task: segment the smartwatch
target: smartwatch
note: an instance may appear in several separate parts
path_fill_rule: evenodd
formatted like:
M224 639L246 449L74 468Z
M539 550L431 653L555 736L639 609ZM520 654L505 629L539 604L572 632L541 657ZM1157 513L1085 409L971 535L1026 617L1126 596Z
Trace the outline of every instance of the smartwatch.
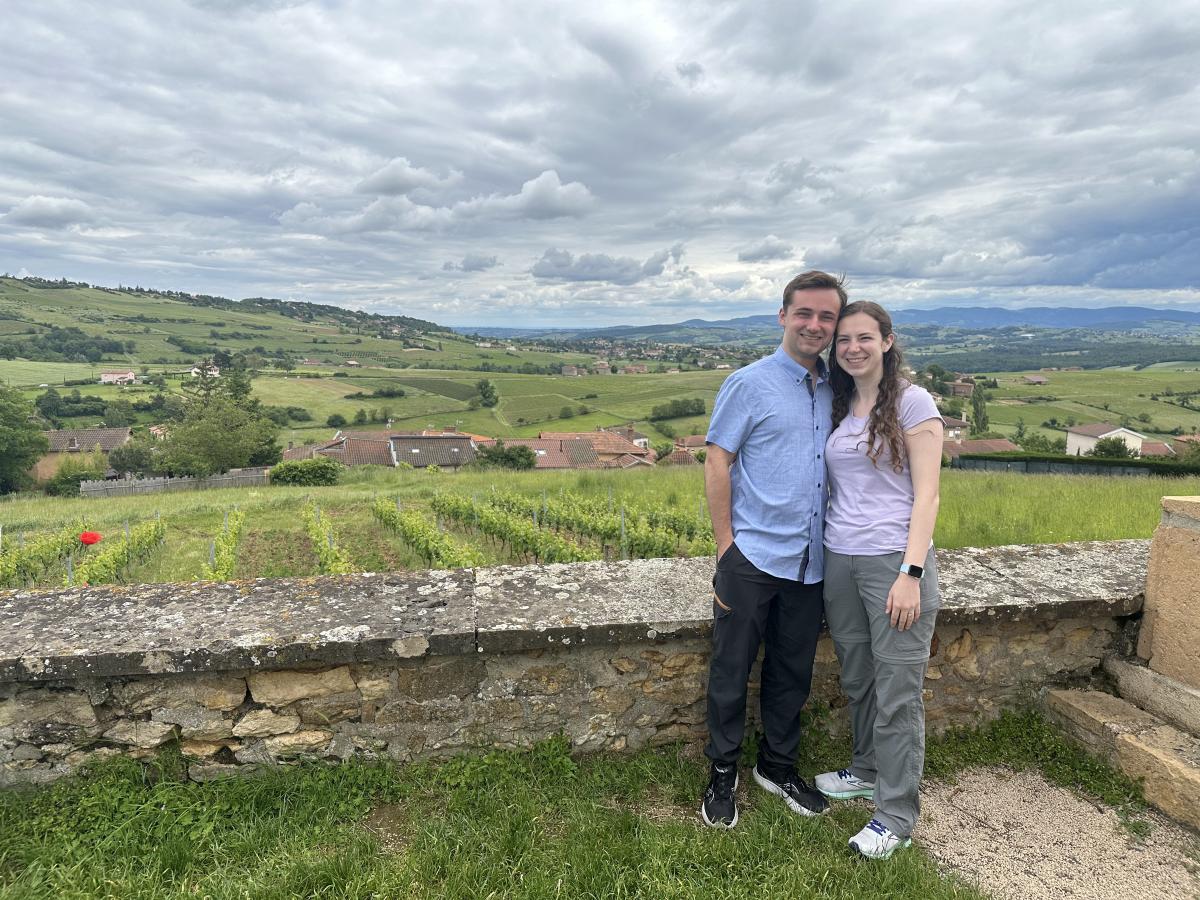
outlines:
M900 573L908 575L918 580L920 580L923 574L923 567L913 564L906 563L901 565L899 569Z

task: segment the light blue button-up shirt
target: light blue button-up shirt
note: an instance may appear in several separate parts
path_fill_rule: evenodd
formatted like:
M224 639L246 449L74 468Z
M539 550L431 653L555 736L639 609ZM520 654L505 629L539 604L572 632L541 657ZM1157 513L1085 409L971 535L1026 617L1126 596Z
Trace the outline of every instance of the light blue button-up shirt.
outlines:
M774 354L732 373L725 381L717 395L706 441L738 455L731 469L731 515L734 540L742 554L759 569L774 576L810 584L823 580L823 524L827 495L824 455L826 441L831 429L832 393L823 361L816 379L780 347Z

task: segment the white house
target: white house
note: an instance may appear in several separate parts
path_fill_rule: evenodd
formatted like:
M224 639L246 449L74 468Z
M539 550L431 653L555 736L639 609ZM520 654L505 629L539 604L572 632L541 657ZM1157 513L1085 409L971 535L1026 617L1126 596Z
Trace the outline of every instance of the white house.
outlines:
M1135 454L1140 455L1143 441L1148 440L1147 436L1126 428L1105 423L1084 424L1067 428L1067 455L1083 455L1093 450L1100 439L1115 437L1120 438Z
M130 385L136 382L135 372L131 371L109 372L102 372L100 375L100 384Z
M216 378L220 376L220 369L215 365L210 364L202 369L200 365L193 366L190 373L193 377L200 377L202 372L209 377Z

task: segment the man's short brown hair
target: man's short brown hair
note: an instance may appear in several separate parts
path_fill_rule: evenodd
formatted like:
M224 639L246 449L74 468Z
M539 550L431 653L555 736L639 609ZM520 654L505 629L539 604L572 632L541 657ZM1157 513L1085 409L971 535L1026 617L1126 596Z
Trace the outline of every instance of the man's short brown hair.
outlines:
M835 276L819 270L811 270L798 275L789 282L783 292L783 309L787 309L791 302L795 292L800 291L818 289L833 289L837 291L843 309L848 301L848 294L844 287L845 276Z

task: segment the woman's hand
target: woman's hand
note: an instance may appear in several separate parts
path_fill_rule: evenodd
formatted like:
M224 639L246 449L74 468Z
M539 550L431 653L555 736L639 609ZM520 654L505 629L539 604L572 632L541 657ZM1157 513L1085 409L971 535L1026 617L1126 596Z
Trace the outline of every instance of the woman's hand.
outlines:
M886 605L886 611L889 616L891 625L901 631L907 630L914 625L920 616L920 580L902 573L897 578L889 592Z

